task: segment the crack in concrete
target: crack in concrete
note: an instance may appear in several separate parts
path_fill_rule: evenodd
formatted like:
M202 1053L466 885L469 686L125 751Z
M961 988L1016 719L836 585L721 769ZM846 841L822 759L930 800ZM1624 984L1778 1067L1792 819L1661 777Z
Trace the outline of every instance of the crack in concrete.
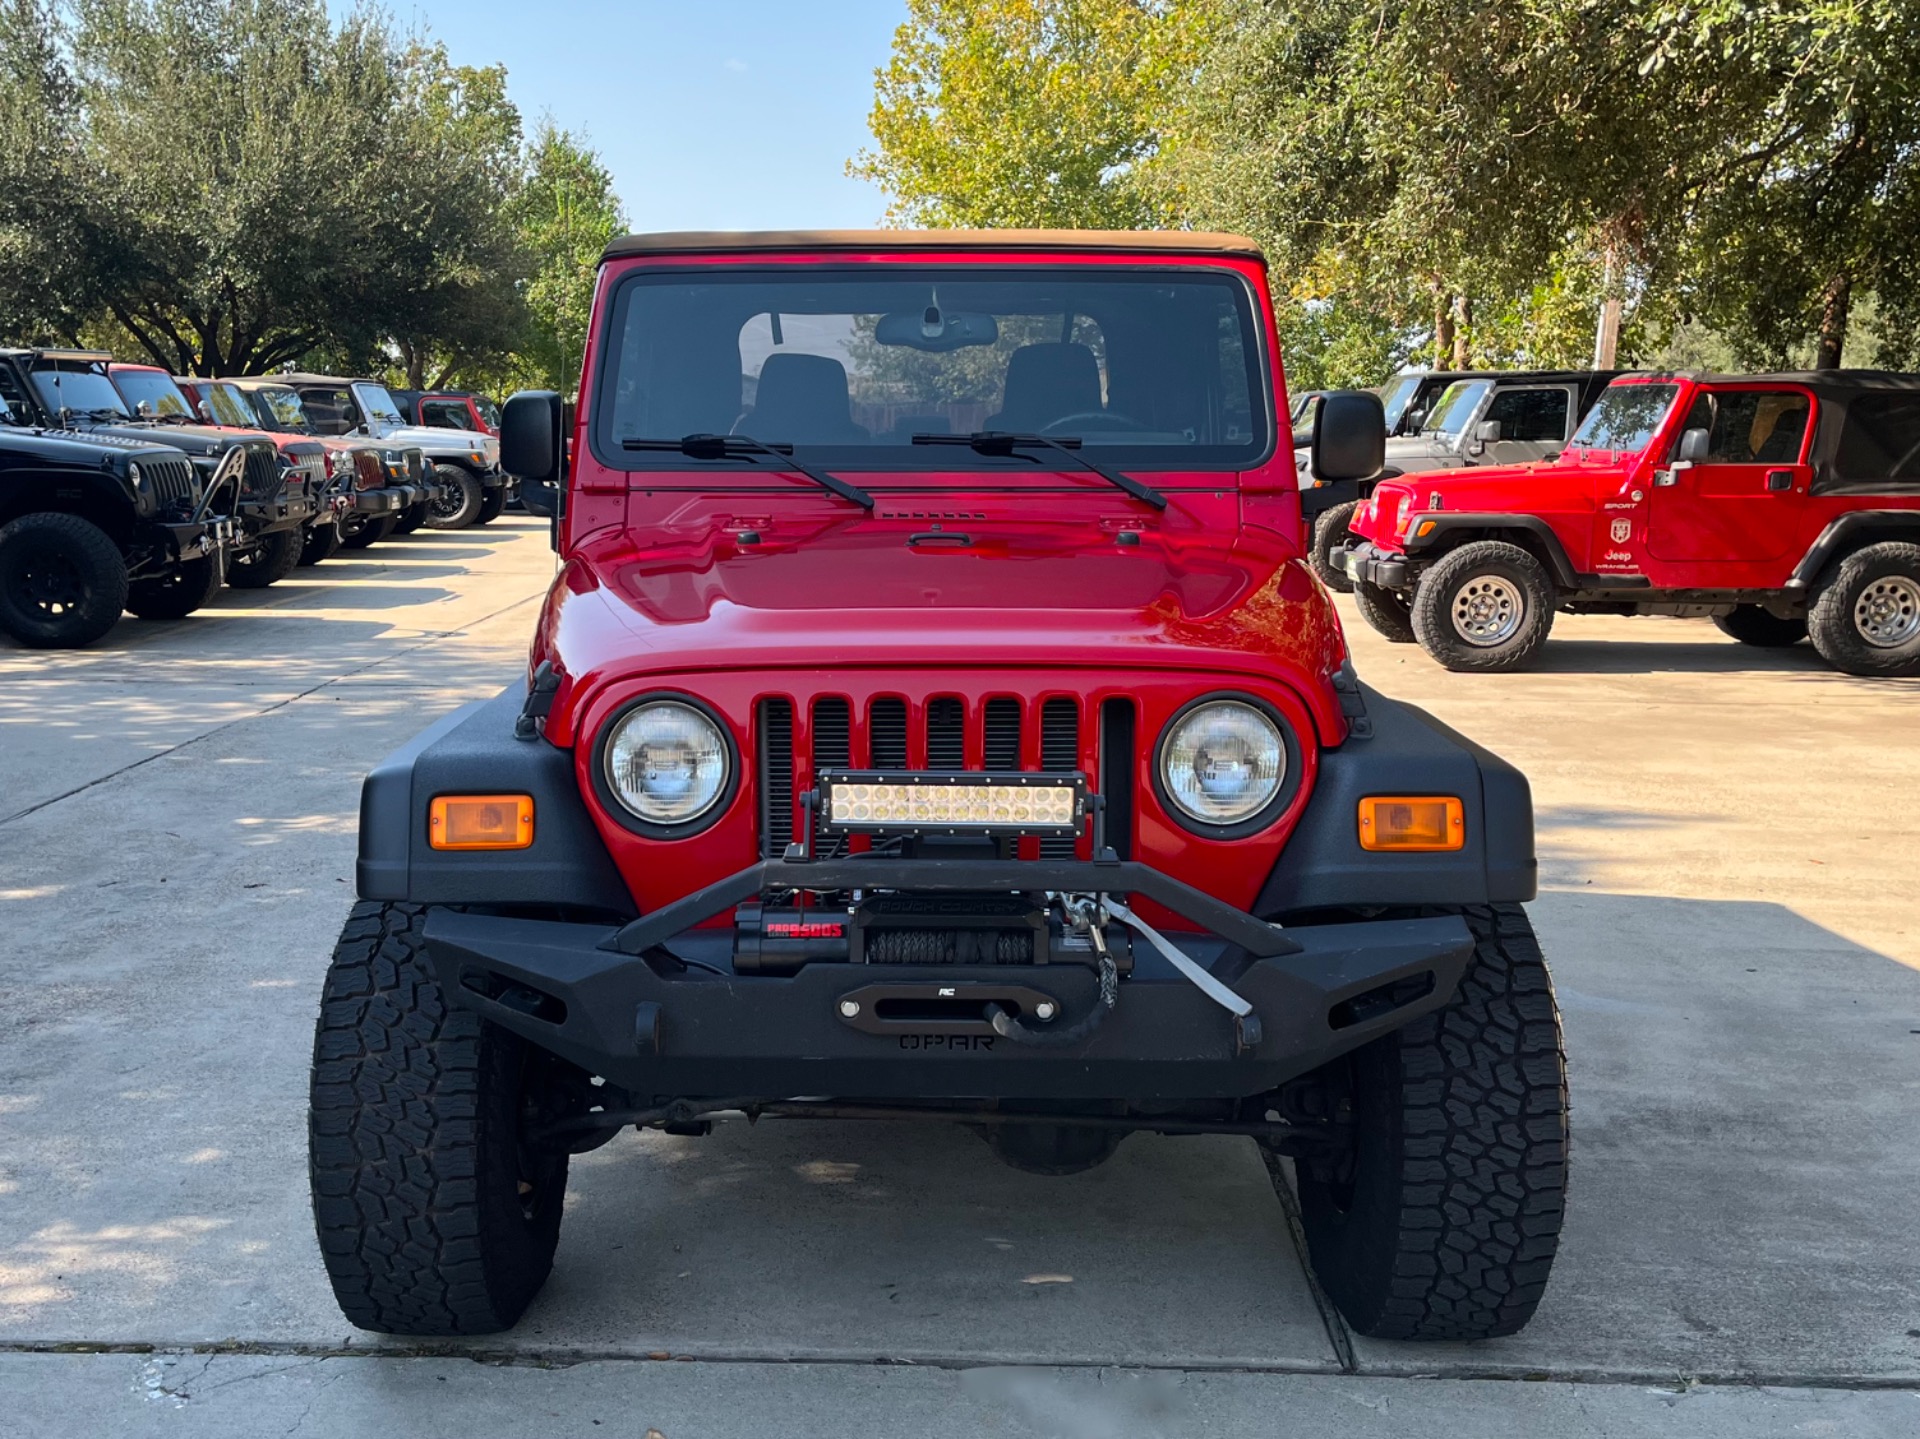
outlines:
M1920 1390L1920 1370L1882 1374L1769 1371L1702 1371L1688 1374L1675 1370L1482 1364L1414 1370L1357 1363L1354 1369L1313 1361L1152 1361L939 1354L901 1355L793 1352L781 1355L723 1350L677 1352L565 1347L504 1349L425 1342L383 1344L312 1344L293 1341L112 1341L0 1339L0 1353L39 1357L188 1354L221 1357L297 1357L310 1362L266 1373L285 1372L333 1359L464 1360L493 1367L557 1369L592 1363L690 1363L834 1368L892 1366L959 1371L1017 1366L1056 1369L1182 1374L1277 1375L1339 1379L1356 1378L1498 1383L1555 1383L1572 1385L1653 1387L1681 1394L1694 1388L1793 1389L1860 1392ZM242 1382L265 1374L239 1377L224 1383Z
M1311 1298L1321 1319L1331 1347L1344 1373L1357 1374L1359 1369L1350 1331L1318 1279L1311 1262L1302 1212L1280 1156L1262 1145L1260 1153L1279 1203Z
M530 595L451 630L433 633L414 643L328 678L253 713L234 718L168 748L152 753L67 791L0 818L0 826L7 825L112 781L140 768L189 748L239 725L267 716L330 687L448 638L456 636L533 601L544 599L544 592Z

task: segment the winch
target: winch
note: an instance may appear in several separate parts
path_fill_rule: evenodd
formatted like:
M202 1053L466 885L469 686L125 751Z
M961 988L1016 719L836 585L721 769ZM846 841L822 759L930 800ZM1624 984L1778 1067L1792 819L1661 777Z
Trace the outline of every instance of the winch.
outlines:
M1098 964L1100 955L1085 920L1058 896L996 893L881 893L866 896L844 908L802 908L794 905L742 904L735 911L734 969L741 973L793 973L809 963L995 965ZM1126 931L1115 928L1106 935L1108 953L1122 975L1132 970L1132 948Z

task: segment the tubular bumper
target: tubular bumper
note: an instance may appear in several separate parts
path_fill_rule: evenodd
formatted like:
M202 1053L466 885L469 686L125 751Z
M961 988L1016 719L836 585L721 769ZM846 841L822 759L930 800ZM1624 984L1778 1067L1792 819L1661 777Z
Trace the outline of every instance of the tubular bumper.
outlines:
M1404 588L1408 578L1408 562L1405 555L1384 553L1370 542L1361 539L1338 551L1337 562L1350 579L1393 590Z
M934 989L959 1003L1017 985L1056 1000L1064 1026L1097 1004L1098 977L1082 965L986 966L816 963L791 976L718 974L620 953L606 927L435 910L428 916L425 939L448 997L639 1097L697 1097L749 1094L767 1097L1177 1099L1245 1097L1265 1092L1448 1002L1474 947L1459 916L1308 927L1287 931L1295 952L1250 961L1233 982L1262 1019L1260 1037L1250 1048L1237 1050L1232 1017L1171 969L1142 955L1106 1021L1079 1043L1037 1050L935 1021L858 1028L840 1012L846 997L889 985ZM1222 945L1194 943L1195 957L1217 961Z

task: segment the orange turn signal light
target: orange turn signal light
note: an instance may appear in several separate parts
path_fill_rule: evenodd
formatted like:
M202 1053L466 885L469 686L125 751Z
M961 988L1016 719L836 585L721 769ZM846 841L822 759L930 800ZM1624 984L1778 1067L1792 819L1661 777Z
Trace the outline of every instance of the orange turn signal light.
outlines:
M1376 796L1361 799L1358 808L1358 833L1362 849L1372 851L1425 852L1460 850L1464 844L1464 821L1462 800L1454 797L1426 796Z
M443 796L431 800L429 846L439 850L508 850L528 848L533 841L534 807L530 794Z

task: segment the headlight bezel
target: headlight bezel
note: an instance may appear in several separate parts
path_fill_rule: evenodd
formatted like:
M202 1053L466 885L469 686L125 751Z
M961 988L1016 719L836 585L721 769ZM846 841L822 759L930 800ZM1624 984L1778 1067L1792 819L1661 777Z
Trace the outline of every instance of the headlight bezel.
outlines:
M730 726L713 706L695 696L680 691L652 691L622 703L601 726L593 746L590 765L592 783L603 810L624 827L649 839L674 840L689 838L714 826L730 811L738 795L742 777L740 750ZM608 771L613 742L629 718L647 707L671 703L692 711L709 723L720 737L726 772L714 798L704 809L688 819L665 823L649 819L630 808Z
M1150 769L1153 791L1163 813L1179 827L1202 838L1224 840L1244 838L1269 829L1293 803L1299 792L1303 761L1295 728L1277 706L1245 691L1211 691L1186 701L1165 721L1153 746ZM1215 704L1236 704L1256 713L1274 727L1280 740L1282 771L1273 794L1257 809L1242 819L1224 823L1210 821L1190 813L1174 797L1166 772L1168 751L1183 722L1196 711Z

